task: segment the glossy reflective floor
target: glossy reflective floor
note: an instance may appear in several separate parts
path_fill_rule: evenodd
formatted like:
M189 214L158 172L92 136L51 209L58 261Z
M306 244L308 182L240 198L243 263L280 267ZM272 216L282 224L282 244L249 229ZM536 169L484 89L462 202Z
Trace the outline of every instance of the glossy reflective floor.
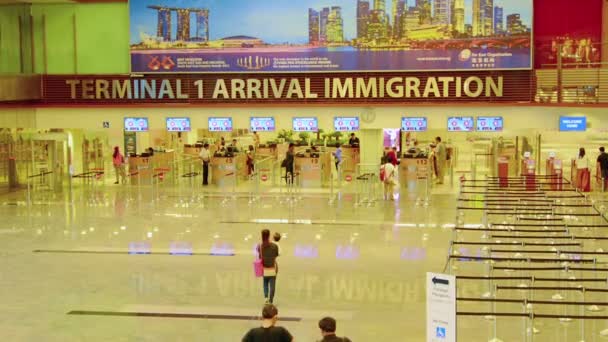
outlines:
M239 341L247 330L260 324L254 317L259 315L263 304L262 283L252 273L253 250L262 228L282 233L276 301L281 316L301 320L280 322L301 342L321 339L316 325L319 318L329 315L338 319L338 334L348 336L354 341L423 341L425 337L425 272L464 271L468 266L482 272L484 263L447 263L452 230L457 221L458 189L447 184L432 190L428 205L420 187L402 191L398 201L361 202L354 188L344 188L331 203L326 190L314 190L288 194L273 188L258 196L242 189L234 195L222 189L194 187L165 188L106 186L93 188L78 186L61 194L42 192L31 195L31 205L27 205L25 192L0 196L0 302L2 306L0 337L6 341ZM505 341L522 341L523 319L500 318L495 334L494 321L478 317L459 318L459 341L488 341L496 336ZM580 324L574 321L567 324L540 323L533 341L580 341ZM458 295L481 297L488 285L481 282L461 282ZM589 321L588 341L600 341L605 321ZM459 224L478 224L481 219L475 212L461 215ZM472 303L466 309L481 311L489 309L488 305ZM149 313L158 317L125 316L120 313ZM92 311L114 315L82 315ZM180 318L173 314L192 314L191 318Z

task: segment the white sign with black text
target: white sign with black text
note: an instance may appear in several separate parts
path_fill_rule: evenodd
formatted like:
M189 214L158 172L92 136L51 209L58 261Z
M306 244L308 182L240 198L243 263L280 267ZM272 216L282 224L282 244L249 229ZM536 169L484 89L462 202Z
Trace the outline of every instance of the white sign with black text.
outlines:
M456 281L455 276L427 272L427 279L426 283L427 293L426 301L427 317L427 342L456 342Z

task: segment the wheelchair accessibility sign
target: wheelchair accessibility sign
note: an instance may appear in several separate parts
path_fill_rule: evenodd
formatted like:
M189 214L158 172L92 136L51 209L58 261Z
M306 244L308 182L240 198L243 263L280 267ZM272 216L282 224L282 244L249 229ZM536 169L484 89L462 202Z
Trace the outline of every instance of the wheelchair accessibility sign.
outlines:
M426 342L456 342L456 281L455 277L451 275L432 273L427 273L427 280L426 284L427 292L426 300L427 316L426 321L427 325Z
M437 327L436 330L436 338L445 339L446 337L446 329L443 327Z

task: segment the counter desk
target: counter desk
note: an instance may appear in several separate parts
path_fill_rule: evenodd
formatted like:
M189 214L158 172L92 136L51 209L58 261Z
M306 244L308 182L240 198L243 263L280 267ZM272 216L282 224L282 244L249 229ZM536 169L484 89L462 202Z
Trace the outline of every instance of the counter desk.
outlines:
M259 158L270 157L277 159L278 156L277 149L276 145L268 146L267 145L262 147L258 147L256 151L256 154Z
M202 148L203 147L188 146L184 146L183 153L185 155L194 156L198 157Z
M407 186L420 180L425 179L430 182L430 160L426 157L403 157L400 159L399 170L399 181L402 186Z
M151 156L132 156L128 158L128 174L131 184L136 185L148 185L152 184L152 178L162 173L163 175L172 171L172 166L173 168L175 154L172 150L168 152L157 152Z
M247 176L246 155L243 153L237 153L235 156L229 157L213 156L210 165L211 183L220 187L231 187L236 185L237 178L241 179L245 179Z
M323 163L321 157L308 157L310 156L300 157L296 156L294 168L295 172L300 174L301 186L304 187L321 187L322 183L322 175Z

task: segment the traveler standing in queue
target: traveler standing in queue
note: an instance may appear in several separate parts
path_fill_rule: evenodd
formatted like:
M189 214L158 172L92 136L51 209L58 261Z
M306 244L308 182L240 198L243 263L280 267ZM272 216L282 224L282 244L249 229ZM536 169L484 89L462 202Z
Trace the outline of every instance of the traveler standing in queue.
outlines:
M437 136L435 139L436 144L435 149L436 166L437 180L437 184L443 184L445 175L445 171L447 160L447 151L443 142L442 141L441 137Z
M286 168L286 173L285 177L288 184L292 184L294 179L294 173L295 151L295 145L292 143L290 143L287 151L286 154L285 158L282 163L283 164L282 166Z
M384 200L389 200L394 201L394 190L397 183L396 178L396 167L388 159L387 162L383 165L383 169L380 171L383 173L383 177L382 182L383 180L384 196Z
M350 338L344 337L337 337L335 331L336 333L336 320L331 317L324 317L319 321L318 325L321 331L323 338L320 342L351 342Z
M336 172L337 170L338 172L339 164L341 163L342 159L342 152L341 147L339 143L337 143L336 146L336 150L333 154L335 161Z
M254 169L254 164L255 156L254 147L253 145L249 145L248 150L246 154L246 162L248 173L249 178L253 175Z
M606 186L608 179L608 153L605 152L605 148L603 147L599 147L600 154L597 159L598 166L600 170L601 174L601 177L603 181L602 188L604 190L606 190Z
M589 160L583 147L581 147L575 163L576 163L577 173L577 188L581 191L587 192L590 191L590 173L589 168L590 170Z
M203 178L202 185L204 186L208 185L208 177L209 171L210 157L211 157L208 143L205 143L199 154L199 158L202 162L203 172Z
M115 169L116 177L116 182L113 184L118 184L120 183L125 184L126 182L125 159L123 155L121 154L118 146L114 146L113 159L113 165Z
M397 151L397 147L394 147L388 151L386 155L387 159L388 159L387 161L391 163L394 166L398 165Z
M279 255L279 249L277 245L270 241L270 231L267 229L263 229L261 233L262 242L256 247L263 266L263 289L266 303L273 303L276 289L276 278L277 274L276 263L276 259Z
M278 310L273 304L266 304L262 311L262 326L257 328L253 328L247 332L247 334L243 337L242 342L293 342L294 340L292 336L287 329L275 325L278 319Z

